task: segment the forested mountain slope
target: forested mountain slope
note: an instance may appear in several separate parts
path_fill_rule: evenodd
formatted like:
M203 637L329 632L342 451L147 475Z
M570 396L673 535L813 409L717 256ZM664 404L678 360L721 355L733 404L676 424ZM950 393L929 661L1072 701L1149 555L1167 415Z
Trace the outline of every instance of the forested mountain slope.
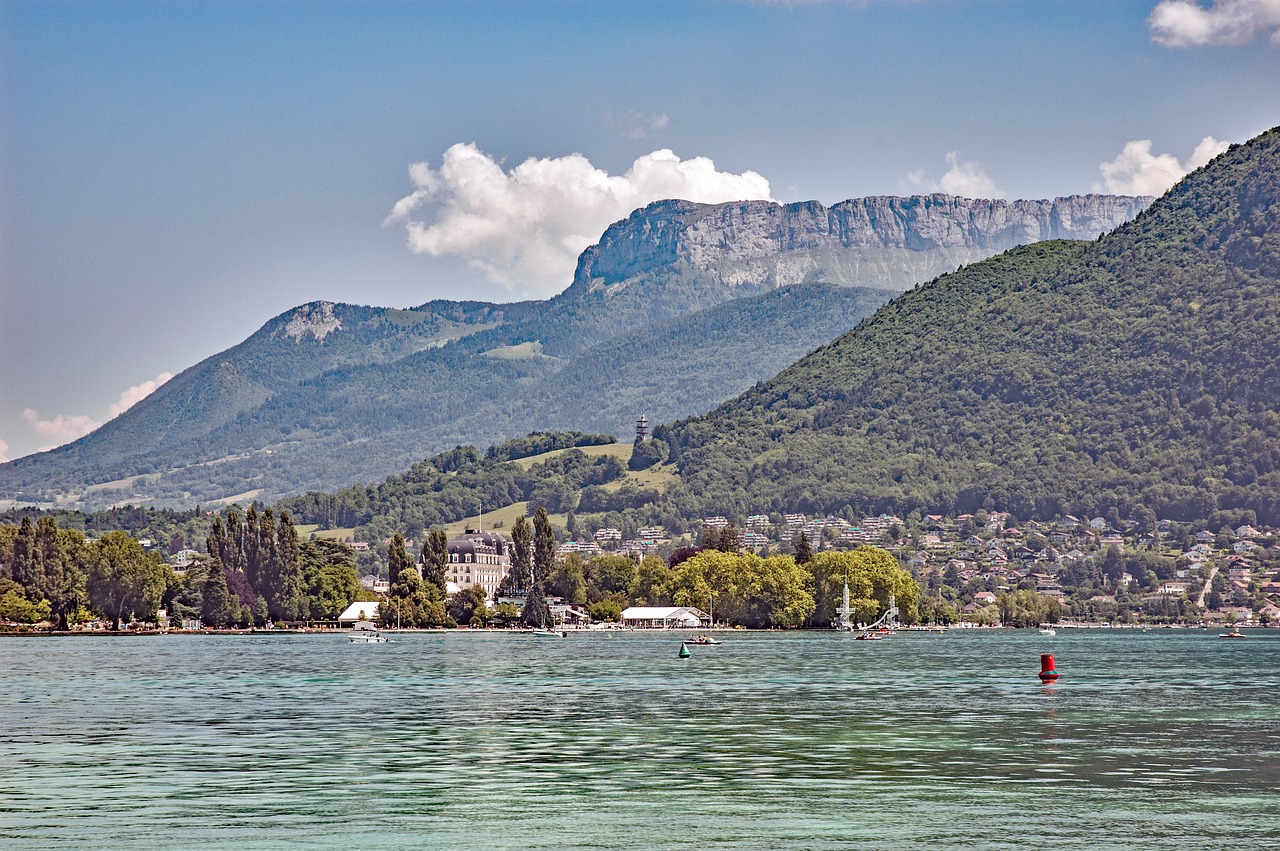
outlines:
M626 434L639 412L658 422L705 411L857 324L900 288L1021 241L1102 232L1136 213L1149 199L1100 196L1014 202L935 197L857 199L834 206L754 202L708 206L675 201L652 204L613 226L580 259L572 286L548 301L501 304L437 301L406 310L315 302L279 315L244 342L179 374L153 395L86 437L59 449L0 465L0 497L91 509L124 502L171 506L249 497L266 498L378 479L455 444L487 445L538 430L578 429Z
M1280 523L1280 129L1224 153L1184 180L1132 222L1092 243L1041 242L963 269L903 295L856 329L709 414L657 429L677 457L688 497L719 513L777 510L962 511L995 505L1021 517L1093 512L1144 505L1173 519L1204 518L1216 510L1252 512L1265 523Z

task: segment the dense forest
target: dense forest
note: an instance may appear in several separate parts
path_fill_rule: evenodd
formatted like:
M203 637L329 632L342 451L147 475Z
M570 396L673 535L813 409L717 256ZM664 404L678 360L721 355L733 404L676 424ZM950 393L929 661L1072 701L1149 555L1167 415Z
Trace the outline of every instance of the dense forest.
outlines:
M854 330L709 414L655 429L679 465L684 495L694 512L829 511L848 505L859 511L959 513L996 505L1023 518L1150 509L1162 517L1184 520L1221 516L1280 523L1280 131L1275 130L1226 152L1187 178L1132 222L1092 243L1039 243L960 270L903 295Z

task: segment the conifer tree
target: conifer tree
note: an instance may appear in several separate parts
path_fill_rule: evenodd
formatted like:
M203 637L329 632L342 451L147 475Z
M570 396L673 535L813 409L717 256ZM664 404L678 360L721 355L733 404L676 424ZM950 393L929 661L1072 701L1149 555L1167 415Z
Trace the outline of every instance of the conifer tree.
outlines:
M809 563L813 558L813 554L807 534L802 531L796 537L794 541L794 559L797 565L802 565Z

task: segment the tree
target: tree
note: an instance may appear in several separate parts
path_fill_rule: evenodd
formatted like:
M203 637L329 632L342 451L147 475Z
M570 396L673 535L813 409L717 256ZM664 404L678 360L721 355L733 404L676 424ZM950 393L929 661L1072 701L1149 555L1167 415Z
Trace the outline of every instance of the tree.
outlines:
M511 532L510 558L511 564L509 576L512 590L526 591L533 585L531 527L525 516L521 515L514 521Z
M615 623L621 620L622 607L617 601L610 599L606 599L590 605L588 611L592 621L599 622Z
M527 626L539 628L547 628L551 617L545 595L540 584L535 584L527 596L521 615L522 622Z
M449 597L446 606L447 613L456 623L472 625L478 613L482 623L487 613L487 599L482 586L474 585L457 592Z
M673 568L656 555L650 555L643 558L637 568L635 578L629 595L636 605L655 606L670 605L672 601L668 585L673 574Z
M802 531L795 537L793 545L794 551L794 558L797 564L804 565L810 562L813 557L812 551L809 540L806 533Z
M302 573L300 545L296 529L288 512L282 510L275 534L274 560L271 581L269 586L270 598L268 603L269 615L273 620L296 620L301 617L306 606L305 584Z
M160 561L158 554L147 553L137 541L120 531L111 531L98 540L88 569L87 588L90 604L98 611L112 619L113 629L119 629L122 619L127 615L139 615L148 619L154 618L167 585L166 578L167 569Z
M720 530L720 535L717 548L722 552L729 553L736 553L741 549L740 540L737 530L732 524L728 524Z
M916 622L918 615L920 586L889 552L881 548L863 545L852 551L829 551L818 554L807 566L812 577L817 605L812 626L826 626L834 616L836 601L842 594L846 577L850 588L851 604L859 621L874 621L887 610L891 598L899 610L900 617L907 623Z
M340 542L324 539L313 540L300 544L300 554L307 597L307 614L312 618L332 619L337 617L344 609L359 598L361 590L359 583L354 555L350 549Z
M631 455L628 462L628 469L635 471L644 470L661 463L667 459L669 451L668 445L660 439L655 438L645 441L636 441Z
M407 552L403 537L398 533L392 537L388 555L390 575L392 579L385 603L379 608L379 619L385 625L393 625L426 628L444 626L447 621L447 615L442 597L435 586L423 583L416 567Z
M631 557L605 554L593 557L587 564L589 582L602 594L626 593L636 578L637 564Z
M533 572L535 586L543 583L549 575L553 567L555 558L555 541L546 509L540 506L535 511L533 522L534 531Z
M7 621L31 624L38 623L50 617L50 607L48 601L31 602L22 592L21 586L11 579L0 579L0 621Z
M225 569L216 556L211 556L208 565L208 571L202 591L202 600L200 616L202 623L206 626L217 628L226 628L237 620L239 615L239 606L228 590Z
M575 553L571 553L559 562L548 578L545 586L550 594L561 597L573 604L578 605L587 603L587 585L583 560Z
M435 528L426 535L422 549L423 571L423 580L429 584L436 586L443 596L446 588L446 576L448 561L448 540L444 529Z

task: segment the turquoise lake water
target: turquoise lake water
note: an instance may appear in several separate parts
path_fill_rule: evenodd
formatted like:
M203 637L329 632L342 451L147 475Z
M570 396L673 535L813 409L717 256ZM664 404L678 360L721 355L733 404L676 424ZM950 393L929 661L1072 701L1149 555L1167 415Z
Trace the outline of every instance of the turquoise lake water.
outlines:
M352 645L341 635L0 638L0 848L784 848L1259 848L1280 842L1280 629L1235 642L1201 631L1059 631L1058 637L999 630L900 635L876 643L834 634L723 633L724 643L678 660L679 638L668 634L573 635L562 640L498 634L404 634L383 645ZM1039 652L1055 651L1062 680L1050 687L1037 681Z

